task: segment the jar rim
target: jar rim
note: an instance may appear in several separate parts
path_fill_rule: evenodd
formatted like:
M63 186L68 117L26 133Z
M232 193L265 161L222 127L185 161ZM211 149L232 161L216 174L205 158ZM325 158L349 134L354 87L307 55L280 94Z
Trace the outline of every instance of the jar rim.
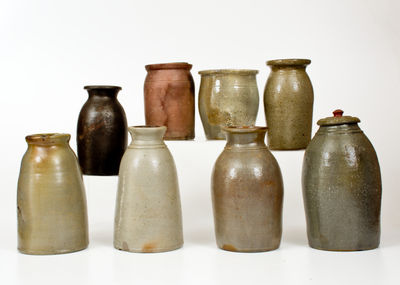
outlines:
M86 90L103 89L112 89L121 90L122 88L123 87L112 85L88 85L84 86L85 91Z
M147 71L152 70L172 69L186 69L190 70L192 67L192 65L186 62L172 62L170 63L161 63L151 64L145 65L145 68Z
M258 132L266 132L268 129L268 127L264 126L225 126L221 127L223 131L231 133L241 133Z
M305 66L310 64L312 60L308 59L291 58L289 59L279 59L269 60L265 63L269 66Z
M203 70L198 72L198 74L203 75L225 74L229 74L248 75L254 75L258 74L259 71L258 70L246 69L213 69L211 70Z
M34 134L26 136L25 139L27 143L32 144L53 144L60 143L69 142L71 135L67 133L37 133L39 134Z

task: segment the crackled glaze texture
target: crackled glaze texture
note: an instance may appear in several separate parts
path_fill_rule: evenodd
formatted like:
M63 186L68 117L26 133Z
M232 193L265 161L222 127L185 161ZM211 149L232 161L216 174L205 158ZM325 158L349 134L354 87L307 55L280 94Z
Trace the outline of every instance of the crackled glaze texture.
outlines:
M144 85L144 99L146 124L156 126L166 126L167 130L163 139L170 140L189 140L195 137L194 123L195 113L195 91L194 82L190 70L193 65L186 63L171 63L146 65L147 74Z
M271 67L271 71L265 86L264 95L264 108L268 130L267 138L269 148L273 150L286 150L305 149L310 141L312 128L313 102L314 98L312 84L306 72L306 66L312 62L306 59L284 59L280 60L271 60L266 63Z
M121 162L118 191L116 205L114 235L114 247L121 250L133 252L160 252L173 250L181 247L183 243L181 208L178 182L175 164L171 154L162 140L167 127L148 127L130 127L129 131L132 136L132 142L125 153Z
M111 175L118 175L120 162L126 148L127 142L127 123L125 113L122 106L117 99L117 95L121 88L117 86L86 86L85 89L88 90L89 97L80 112L77 127L77 145L79 162L82 169L83 174L90 175L100 175L104 176Z
M82 176L76 157L68 143L70 138L70 134L39 134L26 137L28 148L22 160L18 183L17 201L18 213L18 248L20 252L28 254L56 254L72 252L82 250L88 246L88 228L86 199Z
M200 71L201 78L201 82L199 94L199 110L205 132L207 139L225 139L225 135L221 128L224 126L247 126L254 125L257 115L259 103L259 96L256 79L257 70L228 70L210 70Z
M280 168L276 160L264 143L266 128L254 127L224 128L227 133L227 143L224 150L218 158L214 166L211 183L216 237L218 247L225 250L243 252L257 252L273 250L279 247L282 233L283 182Z
M304 203L306 215L308 240L311 247L324 250L349 251L373 249L379 246L380 238L380 222L381 194L382 190L380 169L376 153L371 143L358 126L359 119L348 116L344 117L338 116L323 119L318 122L320 128L307 148L304 157L302 179Z

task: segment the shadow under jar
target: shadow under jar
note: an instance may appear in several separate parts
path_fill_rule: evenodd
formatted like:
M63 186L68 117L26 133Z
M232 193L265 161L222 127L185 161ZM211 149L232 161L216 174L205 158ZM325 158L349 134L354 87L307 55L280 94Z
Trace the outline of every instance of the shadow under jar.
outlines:
M81 171L74 153L69 144L70 134L38 134L27 136L28 149L23 157L18 182L17 200L18 214L18 248L21 253L40 255L68 253L85 249L88 245L88 227L86 197Z
M117 99L117 95L121 88L117 86L103 86L87 86L83 87L89 92L89 98L83 106L80 112L77 127L77 142L79 163L82 169L83 174L90 175L99 175L103 176L112 175L118 175L120 162L127 145L127 125L126 116L123 108Z
M184 62L177 63L152 64L145 67L148 73L145 80L144 87L145 121L147 125L160 126L166 126L167 130L163 139L170 140L190 140L195 138L195 90L193 78L190 72L192 65Z
M259 105L259 96L256 79L257 70L225 69L220 70L208 70L200 71L201 79L199 94L199 110L204 129L207 139L212 140L221 140L225 139L225 135L221 128L224 126L250 126L255 124Z
M267 128L263 127L224 127L227 137L227 142L224 150L218 158L214 166L211 184L216 238L218 247L224 250L242 252L259 252L277 249L280 245L282 229L283 183L280 168L275 158L264 143L265 135Z
M312 60L304 59L280 59L267 61L267 65L271 67L271 71L265 86L264 95L264 108L268 130L267 138L269 148L273 150L290 150L305 149L311 140L313 105L314 96L311 82L306 72L306 66L310 64Z
M315 249L338 251L352 251L373 249L379 246L380 238L380 218L382 189L380 169L376 153L371 143L357 124L361 121L357 117L342 116L343 111L336 110L333 117L324 118L318 121L319 129L306 149L303 162L302 179L303 194L307 225L307 230L309 245Z

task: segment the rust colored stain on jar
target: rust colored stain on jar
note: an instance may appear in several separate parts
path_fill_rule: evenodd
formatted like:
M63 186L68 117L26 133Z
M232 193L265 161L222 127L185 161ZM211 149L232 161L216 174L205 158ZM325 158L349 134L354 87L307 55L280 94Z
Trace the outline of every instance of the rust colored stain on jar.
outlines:
M224 244L222 247L223 250L231 251L235 251L236 253L237 249L232 245L228 244Z
M152 242L144 244L142 248L142 252L150 253L155 251L156 247L156 243L155 242Z
M146 124L156 126L166 126L167 130L164 139L171 140L187 140L194 139L194 117L195 111L194 82L190 70L193 65L183 62L181 63L171 63L146 65L145 67L148 73L145 80L144 87L145 114Z

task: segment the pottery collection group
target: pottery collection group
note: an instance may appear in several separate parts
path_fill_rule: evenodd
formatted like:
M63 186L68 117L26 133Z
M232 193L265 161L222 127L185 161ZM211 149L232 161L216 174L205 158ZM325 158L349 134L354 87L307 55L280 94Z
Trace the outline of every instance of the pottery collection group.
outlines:
M223 250L242 252L263 252L279 248L282 235L283 181L279 164L270 150L305 150L302 173L302 187L309 246L316 249L338 251L353 251L373 249L379 246L382 185L378 158L371 143L359 127L359 118L344 115L342 110L334 110L333 116L318 120L319 129L311 140L314 95L312 84L305 68L312 62L307 59L279 59L266 62L271 70L264 89L264 109L267 127L254 126L260 102L256 79L257 70L241 69L200 70L201 81L198 96L198 108L207 140L226 140L225 147L217 159L212 170L211 187L216 243ZM128 127L125 111L117 99L121 86L84 86L90 95L79 113L77 128L77 157L69 145L70 134L35 134L26 136L28 148L22 160L17 190L18 232L18 250L27 254L55 254L72 252L84 249L88 246L88 222L85 190L82 175L118 175L118 184L114 224L114 248L131 252L161 252L179 249L183 244L182 215L177 171L173 157L163 140L193 140L195 136L195 87L189 62L146 65L147 74L144 84L144 105L146 125ZM128 131L132 138L128 146Z

